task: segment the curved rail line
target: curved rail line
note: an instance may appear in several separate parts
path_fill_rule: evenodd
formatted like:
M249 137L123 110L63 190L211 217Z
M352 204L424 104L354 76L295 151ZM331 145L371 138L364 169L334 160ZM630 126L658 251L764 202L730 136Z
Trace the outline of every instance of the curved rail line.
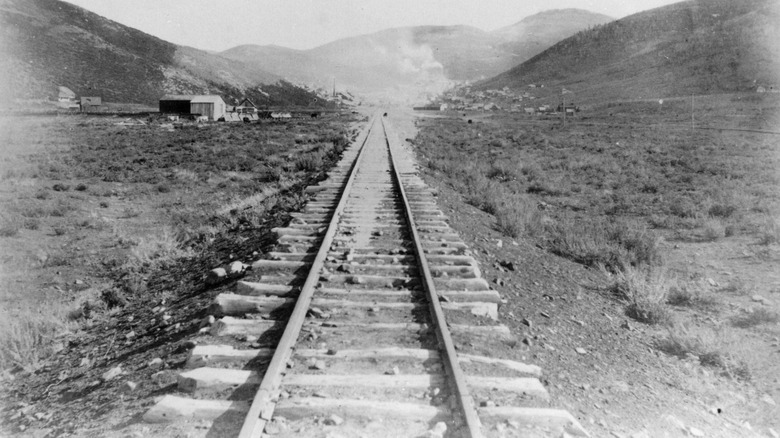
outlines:
M302 437L307 436L435 437L532 436L588 435L567 411L548 408L549 396L539 380L540 368L491 354L506 350L510 335L508 328L497 322L500 297L482 278L476 262L436 205L435 196L417 175L414 162L382 117L375 117L325 181L306 190L314 196L287 227L275 230L279 235L277 248L253 263L232 293L220 293L209 310L220 319L200 333L185 370L179 373L176 393L166 394L143 416L147 423L155 423L154 436L176 436Z

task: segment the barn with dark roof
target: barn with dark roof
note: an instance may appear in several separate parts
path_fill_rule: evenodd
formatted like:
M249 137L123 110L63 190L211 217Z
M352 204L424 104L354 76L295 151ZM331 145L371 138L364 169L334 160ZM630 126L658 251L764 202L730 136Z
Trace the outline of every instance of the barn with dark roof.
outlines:
M227 107L223 99L217 95L167 95L159 100L159 107L160 113L175 114L187 114L198 115L208 117L208 120L213 121L225 117Z

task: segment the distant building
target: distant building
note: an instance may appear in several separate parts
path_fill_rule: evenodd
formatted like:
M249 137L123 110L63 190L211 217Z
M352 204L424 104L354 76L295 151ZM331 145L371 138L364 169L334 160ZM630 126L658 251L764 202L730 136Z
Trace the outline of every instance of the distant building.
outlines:
M191 108L190 113L208 117L211 122L225 117L226 111L226 104L220 96L216 95L202 95L200 96L194 96L190 103Z
M57 107L65 109L79 109L79 104L76 100L76 94L71 90L68 87L60 86L58 88L58 98Z
M81 108L82 111L97 111L102 105L102 97L92 97L82 96L80 100Z
M75 101L76 95L72 90L67 87L63 86L59 86L58 89L59 93L58 97L58 101L62 102L66 102Z
M535 114L536 110L535 108L531 107L526 107L525 106L524 111L527 114L531 114L531 115Z
M766 92L766 88L762 86L758 86L760 87L757 87L756 91L759 93L764 93Z
M213 121L225 118L227 106L221 97L217 95L167 95L159 100L159 108L161 113L169 113L199 115L207 117L209 121Z
M565 107L561 104L558 105L556 109L557 112L563 112L564 110L568 113L580 112L579 111L579 107L575 106L575 104L573 103L566 103Z
M246 114L255 114L258 110L255 104L249 99L245 98L240 104L235 107L235 112Z

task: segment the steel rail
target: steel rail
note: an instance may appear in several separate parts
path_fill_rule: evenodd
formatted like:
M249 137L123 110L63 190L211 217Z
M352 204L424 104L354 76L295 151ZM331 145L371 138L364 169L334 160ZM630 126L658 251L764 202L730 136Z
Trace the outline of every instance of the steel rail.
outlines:
M445 363L455 396L462 411L463 417L468 433L467 438L482 438L481 425L473 399L469 391L465 376L460 366L450 332L448 328L440 302L440 298L436 291L434 283L416 226L410 204L403 185L392 150L384 121L381 121L392 165L392 173L399 187L400 194L403 200L405 213L408 226L413 238L418 266L424 278L423 284L426 291L432 318L437 328L436 332L439 343L444 351L442 358Z
M345 185L338 204L334 212L319 250L297 300L289 320L262 380L259 388L254 397L239 434L239 438L261 438L266 422L272 418L275 402L278 398L284 372L305 320L306 315L311 303L315 287L319 280L320 273L336 232L358 169L365 150L366 143L376 122L376 115L370 123L358 155L351 168L349 177Z

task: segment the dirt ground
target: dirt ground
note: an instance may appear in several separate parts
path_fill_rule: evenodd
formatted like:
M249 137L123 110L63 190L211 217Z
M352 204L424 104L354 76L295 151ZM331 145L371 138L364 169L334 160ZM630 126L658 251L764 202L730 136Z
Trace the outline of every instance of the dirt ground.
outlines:
M521 342L518 347L526 350L527 360L542 367L554 406L570 410L594 436L639 437L714 436L775 436L780 427L780 411L776 404L780 397L780 328L776 322L747 329L732 327L728 321L757 309L780 309L779 246L757 246L755 236L742 236L707 243L674 238L671 232L661 243L661 249L676 272L703 280L718 300L717 310L675 308L673 313L691 333L728 346L729 352L747 358L752 376L746 381L704 365L695 357L681 359L659 351L655 344L669 335L667 327L642 324L626 316L625 305L607 291L608 280L602 273L553 255L522 238L512 239L496 231L496 218L467 203L442 176L422 166L427 184L439 190L439 201L450 221L474 252L486 277L509 303L500 308L500 316ZM404 128L406 138L415 139L416 126L403 111L396 111L395 123Z
M426 183L438 190L440 205L479 261L483 274L508 302L500 308L500 320L511 328L519 357L543 368L543 381L551 395L551 407L569 409L593 436L640 437L710 436L714 437L775 436L780 429L780 370L780 334L777 323L742 329L726 323L754 308L776 308L780 300L777 245L755 245L755 239L744 236L710 242L695 242L668 238L660 243L671 265L701 278L721 301L717 311L685 308L673 309L691 329L730 342L731 348L751 354L751 379L739 379L702 365L698 357L678 358L656 349L656 342L668 335L667 327L642 324L626 316L625 305L606 290L609 280L601 272L548 253L526 238L510 238L496 231L495 217L465 202L446 179L424 167ZM209 301L232 284L207 289L202 282L203 273L218 264L248 258L270 246L270 228L286 221L285 213L301 206L297 201L269 210L260 227L239 227L209 243L209 257L179 260L143 277L146 292L124 306L105 313L59 338L60 348L30 371L18 372L3 381L4 402L0 431L19 436L122 436L123 427L139 420L142 413L175 382L175 370L187 359L187 340L197 331ZM412 112L390 108L388 116L401 139L413 139L418 135ZM118 216L132 212L133 198L111 194L112 186L100 187ZM83 243L67 243L67 254L95 251L95 264L107 253ZM119 364L123 373L119 379L105 380L102 375ZM84 278L76 273L56 285L83 286L75 281ZM68 224L88 236L89 225ZM50 239L57 238L53 223ZM27 190L33 199L37 187ZM140 383L132 390L127 382ZM165 196L152 185L149 190ZM294 194L303 189L293 185ZM90 265L74 264L88 270Z
M203 281L208 270L236 260L249 260L274 242L270 229L290 221L288 213L302 207L305 187L318 181L339 156L355 120L349 115L276 122L201 125L135 118L79 116L13 116L0 119L4 156L0 166L0 254L0 303L0 369L0 431L0 435L45 436L107 436L129 421L135 421L160 391L175 382L175 372L170 370L185 361L188 350L181 345L198 327L211 300L222 288L206 288ZM120 366L120 378L106 379L103 373ZM137 390L127 389L130 382L139 384Z

